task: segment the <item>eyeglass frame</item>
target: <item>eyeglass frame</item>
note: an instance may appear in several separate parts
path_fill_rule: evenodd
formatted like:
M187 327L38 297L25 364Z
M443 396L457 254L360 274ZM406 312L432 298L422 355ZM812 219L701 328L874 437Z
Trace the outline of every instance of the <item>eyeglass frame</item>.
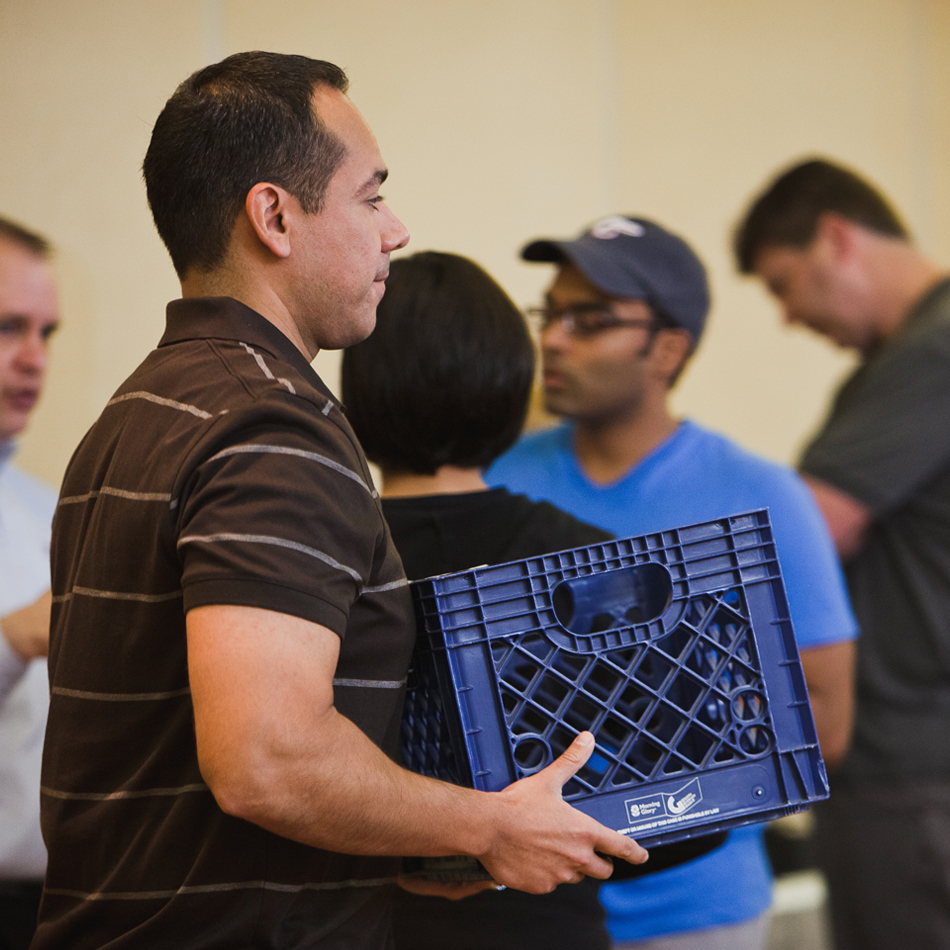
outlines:
M542 334L557 321L570 336L577 338L590 338L613 328L645 328L653 333L665 329L673 329L677 326L664 312L652 307L653 313L650 318L621 318L613 312L610 302L596 302L590 301L559 307L553 307L549 305L532 307L525 310L526 317L536 322ZM599 325L581 328L577 320L577 315L585 313L609 315L610 319L601 321Z

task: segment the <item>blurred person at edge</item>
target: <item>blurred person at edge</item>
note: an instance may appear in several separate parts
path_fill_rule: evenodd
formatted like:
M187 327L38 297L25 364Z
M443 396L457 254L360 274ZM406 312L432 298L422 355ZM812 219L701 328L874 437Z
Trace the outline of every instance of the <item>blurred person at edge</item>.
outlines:
M50 619L49 564L50 526L55 506L55 491L17 469L12 462L16 436L23 431L41 392L47 361L49 342L58 325L58 304L48 240L9 220L0 217L0 887L0 950L26 950L35 929L46 859L39 818L40 765L49 697L46 662Z
M858 644L854 741L846 759L831 777L832 797L816 809L820 861L828 878L833 929L838 950L933 950L950 947L950 455L950 276L917 248L887 198L854 171L824 159L810 159L779 174L753 202L735 232L735 253L740 272L757 276L775 298L787 323L800 324L859 354L859 365L840 387L826 419L802 456L799 466L826 519L841 558L861 633Z
M524 260L554 264L557 269L539 311L546 409L565 420L553 428L527 434L488 471L488 481L548 501L620 537L643 534L759 508L769 509L822 751L829 763L840 759L848 743L851 722L853 641L857 629L831 540L807 487L791 469L751 454L724 436L672 415L668 395L701 338L710 304L705 268L686 242L651 220L616 215L599 221L574 240L534 240L521 251ZM771 878L759 825L732 830L726 843L706 856L659 873L600 887L610 932L616 946L670 950L761 950L767 939Z

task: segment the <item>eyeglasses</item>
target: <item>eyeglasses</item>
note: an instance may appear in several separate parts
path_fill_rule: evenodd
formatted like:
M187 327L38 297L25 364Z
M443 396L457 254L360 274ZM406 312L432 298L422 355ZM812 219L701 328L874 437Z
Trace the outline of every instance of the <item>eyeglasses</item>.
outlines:
M565 332L575 337L584 338L593 336L610 329L622 327L656 328L658 324L654 318L621 318L614 314L607 304L591 302L575 304L563 307L553 307L549 306L529 308L526 312L527 316L536 322L542 333L555 323L560 323Z

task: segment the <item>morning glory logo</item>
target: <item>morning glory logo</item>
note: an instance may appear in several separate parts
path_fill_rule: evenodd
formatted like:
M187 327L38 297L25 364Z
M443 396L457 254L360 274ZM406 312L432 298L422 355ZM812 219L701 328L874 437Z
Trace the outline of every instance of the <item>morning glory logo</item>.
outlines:
M673 793L661 793L625 801L628 819L631 823L659 817L679 818L688 814L703 798L700 782L697 777Z

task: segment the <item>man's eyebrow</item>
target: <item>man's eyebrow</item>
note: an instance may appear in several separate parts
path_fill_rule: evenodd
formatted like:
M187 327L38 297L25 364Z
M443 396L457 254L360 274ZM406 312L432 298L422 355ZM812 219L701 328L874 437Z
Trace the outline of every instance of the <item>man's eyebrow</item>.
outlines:
M388 169L383 168L376 171L359 189L360 194L377 189L387 179L389 174Z

